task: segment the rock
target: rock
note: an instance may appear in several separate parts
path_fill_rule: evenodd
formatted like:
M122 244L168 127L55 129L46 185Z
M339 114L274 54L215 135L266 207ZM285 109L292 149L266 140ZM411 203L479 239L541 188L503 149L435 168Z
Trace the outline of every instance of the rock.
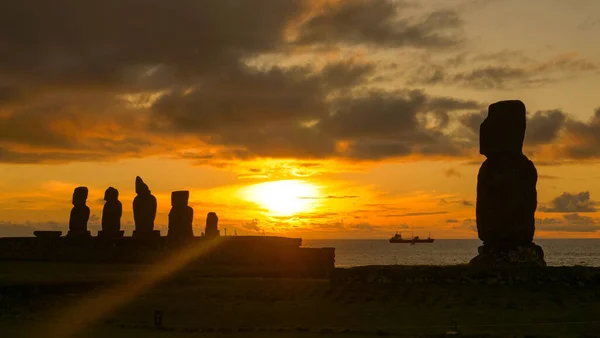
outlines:
M479 171L477 185L476 221L479 238L483 241L483 247L480 247L480 255L471 262L479 266L490 266L505 265L508 261L512 264L529 264L537 266L545 266L542 248L532 243L535 230L535 213L537 206L537 171L533 163L522 153L522 149L526 125L526 110L522 101L500 101L489 106L488 116L481 125L480 134L480 153L487 157Z
M88 195L88 187L78 187L74 189L72 201L73 207L70 214L69 225L69 231L67 236L72 237L88 237L91 235L87 229L87 225L90 215L90 210L86 203Z
M474 258L470 263L471 266L482 268L503 268L517 266L546 267L546 265L542 248L534 243L529 243L531 244L514 247L508 249L502 248L497 250L493 248L484 245L479 247L479 255ZM519 276L515 277L518 281Z
M122 237L124 233L120 228L120 222L122 215L122 205L118 198L119 194L118 190L110 186L105 192L104 198L105 202L102 215L102 230L98 232L98 237L113 238Z
M220 232L218 229L218 217L215 212L210 212L207 214L205 231L204 233L206 237L216 237L220 236Z
M188 206L189 195L189 191L173 191L171 197L171 203L172 207L169 214L168 237L182 239L193 237L193 229L192 225L193 221L193 209Z
M154 230L154 224L157 208L157 199L152 195L148 186L144 183L140 176L136 177L135 188L137 196L134 198L133 205L134 221L135 225L134 236L141 237L160 236L160 232Z

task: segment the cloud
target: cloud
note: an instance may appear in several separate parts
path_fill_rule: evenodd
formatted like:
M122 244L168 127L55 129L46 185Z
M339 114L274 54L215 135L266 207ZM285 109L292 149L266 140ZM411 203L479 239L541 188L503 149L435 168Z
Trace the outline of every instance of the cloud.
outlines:
M556 140L567 119L566 114L558 110L553 110L549 111L538 111L528 117L527 126L526 138L525 140L526 144L531 145L545 144L550 143Z
M319 197L300 197L300 199L352 199L360 197L361 196L353 195L344 195L340 196L332 195L327 195L329 196Z
M431 212L413 212L401 214L394 214L384 215L387 217L404 217L423 216L438 215L442 214L446 214L449 212L447 211L433 211Z
M548 205L540 207L540 211L547 212L567 213L584 212L593 212L598 211L596 207L597 203L591 200L589 192L582 192L573 194L565 192L558 196L548 203Z
M560 110L553 110L537 111L533 113L528 113L527 127L524 145L524 150L530 155L536 155L535 165L557 164L569 161L577 161L600 158L600 108L596 108L591 119L586 122L577 120L570 115ZM455 132L455 139L461 135L475 145L478 143L479 131L479 126L488 114L484 111L462 113L458 118L459 126Z
M100 223L98 222L102 219L100 217L95 214L92 214L89 219L89 221L91 224L95 224L96 225Z
M243 230L249 231L252 232L262 232L263 230L264 229L260 226L259 225L259 220L257 219L253 219L253 220L245 222L243 222L240 228Z
M584 122L570 119L566 122L563 133L565 142L561 142L556 145L557 151L560 156L577 159L581 159L598 158L600 155L600 107L594 111L593 117L588 122Z
M413 16L409 17L401 16L403 3L386 0L354 0L352 1L328 2L323 8L301 24L299 33L295 40L297 44L362 44L392 47L408 46L413 47L433 47L440 48L452 46L461 42L462 38L461 30L462 20L454 10L445 9L435 11L419 17Z
M536 229L544 231L553 231L576 232L595 232L600 230L600 226L596 218L582 216L577 213L569 213L560 218L536 218Z
M600 26L600 18L593 18L589 17L583 21L578 27L579 29L584 31L593 29L599 26Z
M100 3L60 0L31 7L26 2L0 6L5 19L0 25L0 43L5 51L0 56L0 163L61 163L77 161L102 161L163 155L192 160L198 164L226 165L231 161L262 159L295 159L312 162L324 160L377 161L401 157L466 158L476 153L478 129L484 104L473 100L432 95L420 90L377 86L382 65L356 52L350 57L339 51L367 48L371 51L425 51L461 46L463 24L456 8L435 10L419 7L417 12L405 1L369 0L335 1L266 0L255 3L233 0L177 1L110 0ZM541 79L548 74L581 73L596 69L596 65L575 54L561 55L541 62L512 51L474 56L463 52L438 59L424 58L424 67L410 67L419 73L418 83L466 85L480 87L504 86ZM528 145L555 145L551 153L561 159L586 159L600 156L599 118L589 122L574 121L563 111L551 110L531 114L528 129ZM268 173L256 172L245 177L264 178ZM312 170L304 169L292 175L309 175ZM305 62L305 56L318 58L318 62ZM517 64L501 65L507 60Z
M346 227L346 229L364 231L371 232L379 229L381 227L373 225L366 223L362 222L364 223L360 223L352 225Z
M448 219L444 222L449 223L458 223L460 222L456 219Z
M576 53L560 54L546 60L536 60L518 51L503 50L499 52L483 54L450 56L442 60L435 60L426 54L415 61L421 64L405 74L409 83L423 85L445 85L462 87L479 90L502 89L513 89L544 86L549 84L563 81L573 77L597 71L600 66L596 63L588 60Z
M450 168L445 170L444 171L444 175L447 177L462 177L462 175L456 169Z
M473 203L469 201L463 199L457 200L448 200L444 198L441 198L438 204L441 205L455 204L459 204L463 206L467 206L468 207L473 206Z
M0 58L0 73L15 76L36 85L51 84L65 86L77 85L82 87L111 86L152 88L159 84L172 84L175 78L190 78L207 71L214 71L242 56L270 50L280 43L282 29L303 9L300 1L267 0L254 3L232 0L183 1L133 0L124 1L110 0L101 3L58 0L51 4L43 3L32 6L25 2L11 5L3 4L0 9L5 19L0 34L0 42L7 49ZM27 29L35 24L45 28L35 32ZM227 24L223 24L223 17L227 17Z

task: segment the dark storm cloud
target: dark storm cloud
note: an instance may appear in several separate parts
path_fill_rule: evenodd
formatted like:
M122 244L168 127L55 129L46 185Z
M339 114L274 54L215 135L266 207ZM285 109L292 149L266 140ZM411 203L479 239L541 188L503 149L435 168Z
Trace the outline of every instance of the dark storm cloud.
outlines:
M254 128L267 124L279 124L284 121L300 122L322 117L326 112L324 93L321 89L319 79L306 76L306 69L295 69L289 70L273 69L267 72L257 71L244 67L237 69L232 69L218 76L208 78L190 92L179 90L162 97L154 104L153 109L157 114L156 118L168 124L167 126L178 131L191 131L204 133L219 134L227 130Z
M462 151L459 143L454 142L445 134L440 131L447 125L448 112L477 107L481 105L474 101L465 101L442 97L431 97L420 91L415 91L405 92L372 92L360 97L346 98L334 103L335 111L330 117L322 120L318 125L324 132L337 139L349 141L349 146L344 154L350 158L361 159L380 159L390 157L399 157L412 154L435 155L459 155ZM432 113L433 117L441 121L436 128L428 128L419 117L427 113Z
M420 16L408 15L402 2L365 0L345 1L315 9L308 2L297 0L270 0L251 2L234 0L174 1L111 0L103 2L64 0L52 2L26 0L12 4L0 3L0 42L4 52L0 53L0 74L5 84L0 85L0 104L22 102L0 118L1 160L23 162L77 159L90 160L105 157L144 156L151 144L163 149L174 148L163 142L187 135L221 150L186 153L181 156L209 162L221 157L231 158L278 157L319 158L339 156L372 160L413 154L434 155L456 155L461 151L442 130L450 121L448 112L478 106L472 101L428 96L422 92L400 93L375 92L357 97L344 91L363 84L376 69L371 63L333 62L318 70L308 67L258 69L244 64L244 60L261 54L286 50L286 31L306 13L307 20L297 22L297 38L292 45L347 44L367 44L390 47L440 47L453 45L459 40L461 21L454 10L440 10ZM145 94L162 89L163 95L148 109L125 109L126 101L113 99L115 94ZM437 121L437 129L425 128L417 114L428 114ZM29 149L20 159L12 146ZM347 142L348 148L339 154L339 141ZM82 95L96 95L94 100L86 100Z
M154 147L139 125L142 121L140 115L132 114L125 109L113 110L123 104L120 100L104 95L56 95L41 96L25 105L20 104L9 110L9 114L0 118L0 161L18 163L54 162L89 161L117 158L122 155L135 156L143 155Z
M555 141L561 129L565 126L566 116L561 110L552 110L550 111L539 111L529 116L527 123L527 131L525 141L528 145L546 144Z
M549 202L547 206L543 206L539 208L540 211L549 212L565 213L586 212L593 212L597 211L596 204L598 203L590 199L590 192L570 193L565 192L558 196Z
M0 107L5 104L11 103L24 97L24 94L22 90L16 86L0 85Z
M0 57L0 74L17 77L22 81L37 84L96 86L114 86L124 83L132 84L145 77L152 81L152 76L142 75L149 67L162 66L179 78L188 78L234 62L238 57L273 49L280 43L282 31L287 23L302 10L301 1L262 0L255 2L232 0L213 0L195 1L129 0L87 1L61 0L49 2L45 1L26 0L15 2L1 2L0 7L0 44L4 47Z
M415 47L446 47L454 45L461 41L460 28L463 22L454 10L439 10L420 17L401 17L403 3L386 0L351 0L327 5L325 10L321 11L302 24L300 33L296 40L297 44L337 44L341 43L352 44L367 44L394 47L408 46Z
M330 44L347 46L361 44L378 51L400 47L427 49L453 46L461 41L461 22L456 11L445 9L416 16L409 13L407 4L401 1L365 0L340 1L313 8L314 3L297 0L263 0L259 1L219 0L194 1L182 0L112 0L101 2L66 0L49 2L26 0L0 4L0 122L0 162L20 163L90 161L173 153L184 148L199 148L179 155L203 163L222 164L224 160L252 159L262 157L313 159L342 158L357 160L378 160L407 156L467 156L475 146L481 115L460 113L479 110L483 107L479 102L429 95L422 91L367 89L379 69L367 61L331 61L324 66L273 66L251 63L254 57L281 53L291 57L299 47L322 47ZM561 114L549 111L534 114L528 127L534 143L541 144L556 141L563 131L579 133L591 143L588 148L564 144L562 150L570 156L586 158L600 155L597 122L584 123L561 119ZM437 67L440 84L449 77L461 77L474 83L492 75L505 78L511 72L466 70L460 73L453 68L470 64L469 56L459 55L446 60L445 67ZM568 57L531 66L539 73L556 69L589 70L596 66L576 57ZM457 118L462 122L462 130L452 133ZM295 27L296 39L288 36ZM159 95L155 103L151 95Z
M106 155L102 154L84 153L86 154L63 152L65 151L57 152L30 152L14 151L6 148L0 147L0 162L5 163L27 164L42 163L63 163L77 161L98 161L106 159Z
M179 133L183 132L197 135L212 144L233 146L247 150L251 156L267 156L307 158L317 158L341 156L361 160L373 160L417 154L430 155L456 155L461 153L460 145L455 143L440 130L447 124L443 122L436 129L426 128L419 116L423 114L431 114L435 118L445 120L449 112L481 106L478 102L441 97L431 97L420 91L398 92L373 91L359 96L344 96L328 101L322 88L331 84L322 73L312 74L304 69L274 69L268 72L255 72L244 68L222 77L210 78L201 86L192 91L173 93L165 96L156 102L153 108L156 114L155 132ZM332 65L339 77L350 79L363 76L369 67L358 73L353 65L345 64L348 74L344 75L342 65ZM347 141L347 149L340 150L337 146L337 141Z
M559 145L561 149L561 155L568 158L583 159L598 158L600 155L600 108L597 108L594 113L593 117L587 122L572 120L567 120L564 132L565 138L569 141Z

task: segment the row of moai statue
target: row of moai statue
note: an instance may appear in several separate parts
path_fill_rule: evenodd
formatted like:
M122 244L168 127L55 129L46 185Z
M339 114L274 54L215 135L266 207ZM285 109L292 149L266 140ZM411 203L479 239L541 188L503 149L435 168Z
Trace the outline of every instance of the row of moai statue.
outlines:
M160 230L154 230L154 225L157 209L157 200L152 194L147 184L138 176L135 183L136 196L133 202L133 209L135 229L132 237L145 238L160 237ZM194 237L193 224L194 210L188 205L189 191L173 191L171 197L171 209L169 214L168 229L167 237L183 239ZM121 228L122 205L119 199L119 193L117 189L110 187L106 190L104 198L105 202L102 213L101 224L102 229L98 233L98 237L105 238L118 238L123 236L124 232ZM88 193L88 187L77 187L73 194L73 207L70 214L68 237L90 237L91 235L88 229L88 223L90 216L90 209L86 204ZM218 229L218 217L213 211L207 215L204 237L216 237L221 235Z
M480 154L487 156L479 171L477 181L476 221L478 234L483 243L478 250L479 255L471 261L470 265L484 267L496 267L522 265L531 266L546 266L542 248L533 242L535 227L535 213L537 206L537 193L536 186L538 177L536 168L523 152L523 146L526 128L526 108L522 101L515 100L497 102L489 106L487 116L480 126Z

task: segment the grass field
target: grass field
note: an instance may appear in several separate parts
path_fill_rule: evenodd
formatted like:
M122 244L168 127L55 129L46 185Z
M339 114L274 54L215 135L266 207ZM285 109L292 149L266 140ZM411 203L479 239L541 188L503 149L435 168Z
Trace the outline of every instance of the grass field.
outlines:
M553 337L588 337L600 334L600 290L585 288L559 288L540 285L536 287L511 287L504 285L433 285L389 286L372 285L333 287L325 280L238 278L207 278L190 271L157 285L150 286L135 281L150 277L144 267L37 263L0 263L0 287L5 288L0 303L0 337L60 337L65 328L80 327L74 336L83 337L338 337L384 336L388 335L414 337L427 335L442 336L456 324L463 335L480 335L516 337L522 336ZM153 315L156 309L163 312L163 328L155 328ZM142 290L134 289L141 284Z

